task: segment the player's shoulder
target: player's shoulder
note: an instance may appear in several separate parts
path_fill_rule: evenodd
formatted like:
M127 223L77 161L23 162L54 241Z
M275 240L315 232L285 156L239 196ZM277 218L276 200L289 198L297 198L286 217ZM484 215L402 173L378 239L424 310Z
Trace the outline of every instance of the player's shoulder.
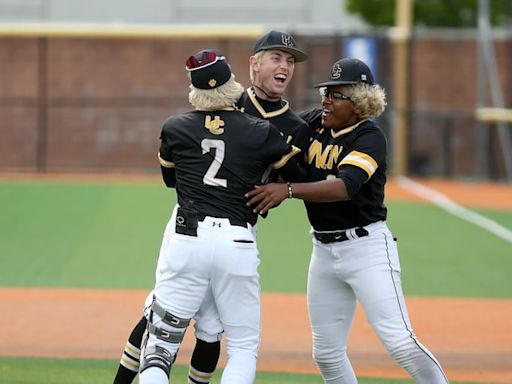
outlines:
M301 126L307 126L308 124L305 119L303 119L299 112L298 112L291 108L290 107L287 113L290 119L294 121L296 125Z
M164 120L163 127L165 129L169 129L174 126L177 126L197 118L197 111L187 111L189 112L180 113L173 115L169 116Z
M368 134L379 137L385 137L385 134L375 121L371 120L364 120L358 127L356 131L357 133L362 134Z
M250 124L257 125L255 126L268 127L269 125L269 121L260 117L247 113L242 110L238 110L231 113L229 114L231 115L235 118L241 120L243 120Z
M321 127L322 109L323 108L315 107L299 112L299 114L300 118L306 122L310 127L314 128Z
M387 139L385 134L375 121L371 120L366 120L361 123L354 132L354 133L358 139L364 139L365 141L373 143L375 145L381 146L382 145L387 145Z
M242 94L236 103L235 102L236 107L243 111L247 105L250 100L249 100L247 88Z

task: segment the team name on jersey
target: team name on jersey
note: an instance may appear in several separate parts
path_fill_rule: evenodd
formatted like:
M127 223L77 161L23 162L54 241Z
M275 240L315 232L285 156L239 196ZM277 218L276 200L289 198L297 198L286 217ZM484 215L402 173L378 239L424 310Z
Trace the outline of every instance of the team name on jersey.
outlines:
M310 165L314 165L318 169L332 169L337 166L339 157L343 149L343 146L336 145L332 144L326 145L324 149L322 143L315 139L311 143L309 147L307 156L306 160Z
M224 127L224 122L220 117L220 116L215 115L212 119L212 115L206 115L205 118L205 125L204 123L205 128L209 130L212 134L216 135L220 135L224 132L223 125Z

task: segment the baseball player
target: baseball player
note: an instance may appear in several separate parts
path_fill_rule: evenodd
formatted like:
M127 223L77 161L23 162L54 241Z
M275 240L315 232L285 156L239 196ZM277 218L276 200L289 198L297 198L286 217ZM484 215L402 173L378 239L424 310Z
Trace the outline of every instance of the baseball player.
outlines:
M308 311L312 329L313 356L325 382L331 384L358 383L347 353L347 343L358 300L361 304L368 320L393 359L404 368L417 383L429 384L448 383L447 379L438 361L418 340L413 331L407 310L401 285L399 259L396 242L386 224L387 211L384 203L387 163L387 144L384 134L371 118L379 116L384 110L386 104L385 91L374 83L373 76L366 64L357 59L343 58L332 65L329 81L319 84L323 106L301 114L315 131L307 155L311 183L266 184L248 193L249 203L258 212L265 212L272 206L287 198L298 198L304 200L313 236L313 249L308 273L307 292Z
M308 58L307 54L298 49L294 37L287 33L273 30L264 35L257 40L254 47L253 54L249 59L249 67L252 86L245 91L237 104L241 109L250 114L268 120L276 126L290 143L302 150L306 149L309 143L309 129L307 124L295 111L291 109L288 102L282 98L294 74L295 64L304 61Z
M234 105L243 92L243 87L235 81L225 57L216 50L203 50L188 58L186 68L191 80L189 100L196 110L167 118L162 129L159 157L166 185L176 188L178 202L166 227L157 265L154 294L142 347L139 378L142 384L168 383L171 368L190 320L202 309L209 307L208 313L214 322L219 320L225 335L228 360L221 379L222 384L244 384L254 382L259 341L260 317L259 277L258 272L259 258L254 227L258 217L246 204L244 194L260 181L268 166L278 169L286 179L301 177L301 172L293 158L300 150L287 143L278 129L268 122L237 110ZM208 317L196 318L196 334L208 329Z
M237 103L237 108L252 115L268 120L279 129L290 144L301 149L303 154L309 143L309 127L288 104L282 97L293 76L295 63L301 62L307 59L308 55L298 48L293 36L285 32L272 30L262 36L256 41L252 55L249 59L251 87L245 90ZM220 354L220 340L223 332L220 322L214 323L208 313L208 308L202 308L200 312L196 315L196 319L205 317L210 319L209 333L196 334L196 345L193 352L189 369L188 384L208 384L216 368ZM140 348L143 334L147 324L147 307L151 304L152 296L152 291L146 300L145 312L143 316L133 329L127 342L113 384L128 384L132 383L139 369L140 363ZM263 180L276 180L277 176L275 172L267 173L263 176ZM304 156L296 156L302 160Z

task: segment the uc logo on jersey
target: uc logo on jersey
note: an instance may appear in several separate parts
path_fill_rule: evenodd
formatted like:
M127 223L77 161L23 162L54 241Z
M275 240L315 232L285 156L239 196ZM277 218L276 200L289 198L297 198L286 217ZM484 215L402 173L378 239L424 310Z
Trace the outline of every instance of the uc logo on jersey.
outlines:
M213 120L211 115L206 115L205 120L205 128L209 130L212 134L217 135L221 135L224 131L223 127L224 125L224 121L218 116L214 116Z

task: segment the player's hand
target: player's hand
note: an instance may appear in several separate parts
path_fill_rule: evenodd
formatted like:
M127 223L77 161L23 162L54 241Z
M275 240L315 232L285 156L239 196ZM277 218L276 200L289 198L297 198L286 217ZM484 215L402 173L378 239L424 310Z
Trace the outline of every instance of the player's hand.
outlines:
M268 212L269 209L279 204L288 197L288 192L287 185L280 183L272 183L260 186L257 186L246 194L245 197L249 199L246 205L253 208L254 213L264 214Z

